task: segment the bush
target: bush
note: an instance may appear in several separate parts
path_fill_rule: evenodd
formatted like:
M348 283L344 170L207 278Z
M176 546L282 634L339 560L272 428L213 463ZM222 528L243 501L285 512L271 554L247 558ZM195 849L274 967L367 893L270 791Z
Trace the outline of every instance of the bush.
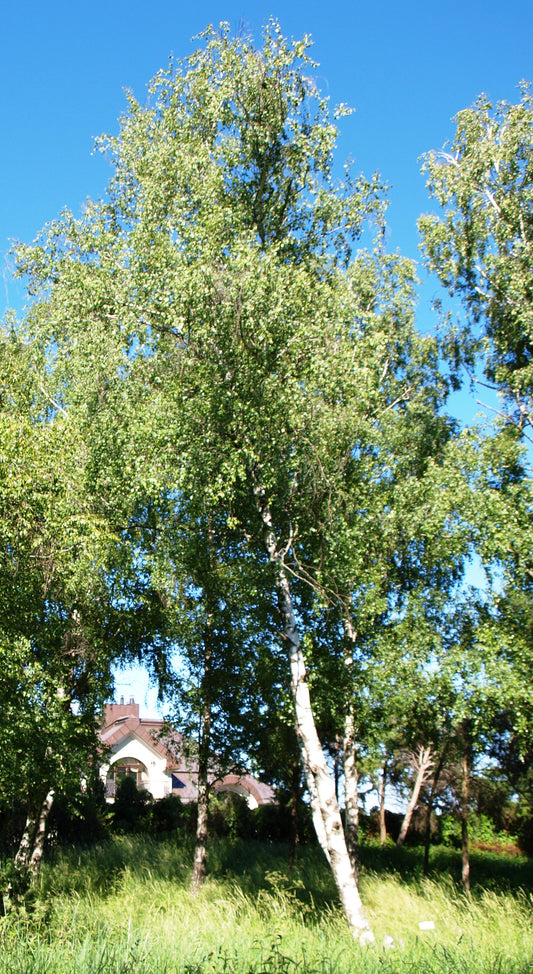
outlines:
M139 790L133 777L126 776L120 780L116 790L115 801L113 808L113 822L115 830L119 832L142 832L149 827L150 819L149 815L152 803L152 796L145 790Z
M291 802L284 803L281 795L280 799L279 803L260 806L253 810L252 814L254 823L254 837L261 841L276 842L285 842L290 841L293 826ZM297 840L299 844L306 844L316 839L309 808L301 801L297 810Z
M209 808L209 826L212 833L221 836L227 836L233 839L238 838L253 838L255 831L253 813L249 807L245 798L240 795L231 792L217 793L211 798Z
M497 831L490 817L482 813L471 812L468 817L468 835L469 841L472 845L499 848L514 844L514 839L503 832ZM459 849L462 843L460 819L453 815L448 815L442 818L441 831L443 844L453 848Z
M167 834L179 831L190 832L194 831L196 815L196 804L190 803L185 805L177 796L171 794L161 799L153 801L150 811L150 822L151 830L158 834Z
M54 801L50 815L48 833L51 840L61 843L74 843L82 845L89 845L106 837L108 833L111 819L110 807L105 803L104 784L100 782L100 787L96 786L84 793L80 792L73 795L58 795Z

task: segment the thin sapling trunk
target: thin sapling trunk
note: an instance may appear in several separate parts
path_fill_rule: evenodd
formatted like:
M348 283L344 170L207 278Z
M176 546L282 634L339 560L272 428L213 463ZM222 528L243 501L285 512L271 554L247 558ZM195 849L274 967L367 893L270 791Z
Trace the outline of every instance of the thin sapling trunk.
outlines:
M212 649L212 634L214 619L213 612L208 612L205 628L203 644L204 651L201 702L201 713L198 755L197 819L195 845L191 883L191 889L197 893L205 881L207 865L207 846L209 825L208 821L209 809L209 770L211 719L210 683L211 675Z
M346 844L339 807L335 794L335 788L317 732L311 702L305 659L301 647L288 574L283 561L283 554L279 551L273 527L271 513L263 501L264 497L262 489L256 489L257 506L265 528L265 545L271 562L275 570L275 581L283 635L287 649L291 678L291 689L294 702L297 732L307 781L313 780L317 811L314 815L315 825L321 820L320 831L325 839L329 860L345 917L354 936L363 944L374 940L359 894Z
M421 789L428 777L433 764L431 748L420 746L417 750L411 757L410 762L416 773L415 780L411 796L404 817L399 835L397 841L397 845L401 846L405 841L414 811L417 805Z

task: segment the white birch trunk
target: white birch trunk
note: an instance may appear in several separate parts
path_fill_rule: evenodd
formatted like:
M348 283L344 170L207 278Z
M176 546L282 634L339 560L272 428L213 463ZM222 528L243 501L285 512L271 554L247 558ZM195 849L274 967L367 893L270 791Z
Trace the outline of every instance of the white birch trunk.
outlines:
M397 846L401 846L404 842L409 828L413 813L417 805L421 788L427 777L433 765L431 748L420 747L413 762L413 766L417 771L413 790L404 817L399 835L397 841Z
M50 789L42 804L36 826L33 842L33 847L29 863L29 869L32 880L34 881L39 871L44 849L48 820L55 796L54 790Z
M313 825L314 826L318 841L330 865L331 863L328 847L327 837L315 780L310 768L304 759L304 771L307 787L309 793Z
M343 744L344 754L345 798L345 830L347 846L355 878L358 884L359 874L358 849L359 841L359 805L358 784L357 747L355 728L355 716L353 698L350 698L345 716L344 727L344 740ZM349 615L345 614L343 619L344 631L347 642L347 646L344 658L345 667L351 667L353 663L353 656L356 640L356 633Z
M54 792L51 788L39 807L31 809L28 813L25 826L14 861L14 866L19 878L19 882L9 883L4 900L4 910L11 909L37 877L43 855L47 824L54 798Z
M14 861L14 865L17 871L21 872L28 866L32 853L35 834L37 826L38 814L38 810L32 809L27 814L25 826L19 845Z
M328 769L326 759L318 737L311 704L305 661L300 643L293 606L288 575L283 563L283 557L278 551L270 511L263 504L262 490L256 489L259 512L266 530L265 543L270 560L276 568L276 585L280 612L283 624L283 633L288 651L291 675L291 686L295 709L297 730L306 774L310 773L313 778L324 829L329 859L344 914L354 936L363 944L374 940L359 894L346 844L339 807L336 797L334 783Z
M359 806L358 783L358 771L356 757L355 724L353 704L351 701L345 718L344 737L344 762L345 784L345 827L347 847L355 878L358 883L359 862L358 857L359 833Z

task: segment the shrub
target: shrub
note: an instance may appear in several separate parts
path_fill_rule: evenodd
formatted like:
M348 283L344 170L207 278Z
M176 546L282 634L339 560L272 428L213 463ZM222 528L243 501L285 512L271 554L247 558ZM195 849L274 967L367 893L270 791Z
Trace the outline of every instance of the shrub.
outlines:
M152 801L151 795L145 790L138 789L135 781L131 776L126 776L120 780L117 787L113 809L113 820L114 828L119 832L139 832L145 830L149 825L149 814Z
M253 812L249 807L245 798L240 795L230 792L224 792L212 796L209 808L209 822L212 833L221 836L227 836L231 838L250 838L254 836L254 823Z
M55 798L50 815L48 830L49 837L56 842L89 845L106 837L108 833L111 819L111 811L105 801L103 783L101 789L93 788L89 791L68 796L60 795Z
M468 833L469 841L472 845L499 848L513 844L515 840L504 832L497 831L490 817L482 813L470 812L468 819ZM456 849L460 848L462 843L461 832L461 822L455 815L447 815L442 819L441 830L443 844Z
M260 841L277 842L285 842L290 840L293 825L291 804L280 800L279 803L260 806L253 810L252 814L254 825L254 837ZM301 802L297 810L297 840L299 844L305 844L316 839L308 806Z
M179 830L188 832L193 831L196 809L194 804L183 804L179 797L171 794L161 799L153 801L150 811L150 826L152 831L158 834L169 834Z

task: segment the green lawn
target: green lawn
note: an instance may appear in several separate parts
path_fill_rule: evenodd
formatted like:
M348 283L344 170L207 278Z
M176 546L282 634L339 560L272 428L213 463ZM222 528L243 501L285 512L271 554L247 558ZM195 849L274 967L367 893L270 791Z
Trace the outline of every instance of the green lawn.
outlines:
M36 974L178 974L276 974L282 972L360 974L525 974L533 971L533 872L529 860L486 854L473 855L474 890L467 899L458 888L459 860L456 852L434 849L431 878L421 877L419 850L365 847L360 889L376 935L376 944L364 949L355 944L345 928L327 867L318 850L303 848L294 871L288 871L284 847L259 843L214 839L210 854L210 876L201 894L193 899L188 889L191 854L190 841L155 841L141 837L117 837L89 850L58 850L44 866L36 901L24 912L0 919L0 972ZM419 922L432 921L434 929L420 930ZM393 937L393 946L384 947L384 938Z

